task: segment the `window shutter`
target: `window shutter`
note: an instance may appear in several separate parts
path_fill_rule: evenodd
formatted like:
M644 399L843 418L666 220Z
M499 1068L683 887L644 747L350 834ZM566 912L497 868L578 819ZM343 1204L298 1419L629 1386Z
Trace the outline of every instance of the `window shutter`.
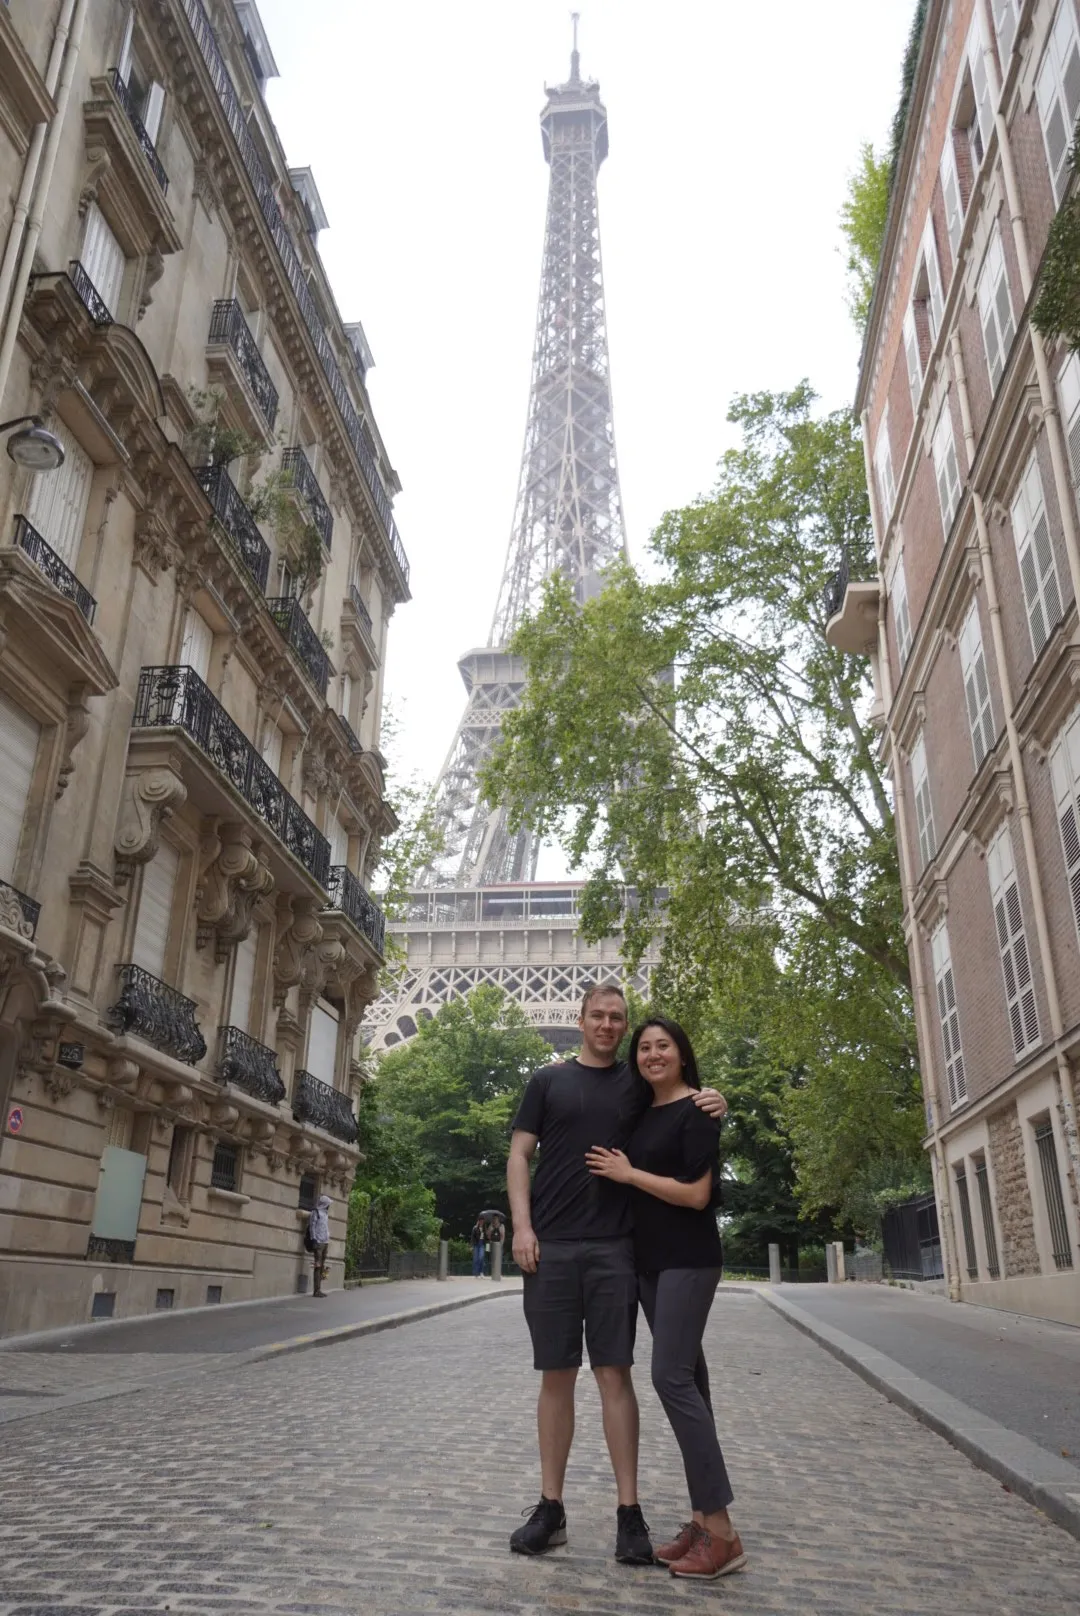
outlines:
M1067 184L1068 172L1068 153L1080 108L1080 44L1077 39L1076 23L1071 0L1061 0L1036 81L1036 94L1055 199L1060 202Z
M981 29L977 19L969 37L968 58L976 107L976 116L983 154L988 147L994 123L994 115L986 67Z
M960 483L948 398L945 398L933 435L932 450L944 531L947 537L959 501Z
M213 639L213 630L203 617L193 609L189 609L185 618L180 657L181 665L190 666L205 682L208 675Z
M1075 352L1070 354L1059 376L1059 387L1063 418L1065 422L1071 471L1075 488L1080 492L1080 357Z
M156 144L160 128L165 96L164 87L156 81L151 83L142 116L143 126L152 144Z
M81 261L83 268L111 314L116 314L126 261L123 249L106 222L96 202L88 206Z
M179 867L179 851L162 841L155 856L144 867L132 955L133 962L160 979L163 973L175 890Z
M942 920L932 936L932 953L950 1104L953 1109L967 1097L966 1076L961 1042L950 947L946 925Z
M964 220L951 131L947 136L940 168L940 173L951 257L954 269L957 261Z
M1042 490L1036 459L1032 454L1012 505L1012 519L1019 566L1028 617L1033 654L1037 657L1062 614L1061 598Z
M936 835L928 776L924 736L920 734L913 749L911 759L911 772L922 868L930 863L936 852Z
M989 243L977 290L986 354L992 389L996 389L1005 365L1013 336L1014 324L999 230L995 227Z
M889 435L888 408L883 414L879 429L875 454L875 465L883 515L884 525L888 526L895 504L895 485L891 457L891 449Z
M913 412L917 412L922 386L922 372L917 331L913 308L909 306L903 322L903 337Z
M120 49L117 59L117 71L121 79L126 83L131 64L132 47L134 23L134 5L129 10L126 20Z
M941 328L944 305L944 298L932 216L927 216L923 239L923 254L927 272L929 291L929 307L932 341L936 342L937 336Z
M35 767L41 731L35 719L0 692L0 880L13 881L18 858L22 830Z
M898 550L888 579L888 592L892 603L898 655L901 667L906 661L910 651L911 639L910 617L902 550Z
M244 1032L251 1033L251 1011L258 951L258 932L253 929L251 933L236 945L229 1020L231 1025Z
M312 1006L308 1036L307 1071L333 1088L335 1079L338 1035L338 1016L329 1007L320 1002Z
M1080 937L1080 789L1080 709L1076 709L1051 750L1049 761L1066 873L1077 931Z
M348 672L343 672L340 677L340 713L349 721L352 705L353 679Z
M1009 828L1003 825L988 850L987 867L1006 992L1006 998L1015 1054L1018 1058L1039 1042L1038 1018Z
M1017 21L1015 0L992 0L992 12L995 31L997 36L1002 79L1007 75Z
M977 603L973 601L964 622L959 641L961 664L976 770L994 745L995 735L987 673Z
M34 474L25 513L27 518L66 565L73 568L80 549L94 469L92 461L60 420L55 420L49 425L64 447L65 461L56 471Z
M332 813L328 815L326 835L330 845L331 856L330 861L332 866L342 866L347 864L348 849L348 835L336 814Z
M281 729L275 724L271 724L268 729L264 741L261 755L264 761L273 773L279 776L280 770L283 737Z

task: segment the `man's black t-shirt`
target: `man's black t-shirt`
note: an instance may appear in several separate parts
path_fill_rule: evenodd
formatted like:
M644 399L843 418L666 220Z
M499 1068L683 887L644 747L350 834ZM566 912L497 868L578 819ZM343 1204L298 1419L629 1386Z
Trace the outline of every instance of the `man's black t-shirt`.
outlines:
M532 1224L538 1238L574 1240L628 1237L632 1231L630 1204L626 1186L590 1174L584 1156L593 1145L622 1149L653 1098L649 1086L624 1063L602 1068L586 1066L573 1059L539 1070L530 1078L512 1125L516 1129L538 1136L538 1164L531 1188Z
M719 1126L688 1097L662 1106L651 1106L640 1120L625 1149L633 1167L655 1175L693 1184L707 1171L712 1171L714 1184L718 1181ZM670 1268L721 1267L722 1249L714 1211L675 1206L635 1188L631 1193L636 1267L645 1273Z

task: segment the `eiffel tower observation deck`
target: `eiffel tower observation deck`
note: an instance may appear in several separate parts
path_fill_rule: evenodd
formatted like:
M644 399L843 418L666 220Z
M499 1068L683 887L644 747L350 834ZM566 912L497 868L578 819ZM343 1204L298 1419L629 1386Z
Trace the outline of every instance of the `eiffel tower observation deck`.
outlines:
M589 980L622 973L617 939L589 945L577 935L578 882L535 883L540 846L530 829L510 830L503 808L491 808L481 797L479 776L499 737L503 716L518 704L525 684L525 666L507 649L519 624L539 605L544 580L562 572L582 603L600 590L604 568L627 553L613 423L597 194L597 173L608 152L608 120L597 82L581 78L576 19L568 81L549 88L539 123L550 176L528 414L514 519L488 643L463 655L458 664L467 694L466 707L435 788L435 817L444 847L411 895L406 921L391 928L407 941L407 968L368 1014L372 1048L385 1048L413 1035L418 1017L485 982L500 985L556 1046L575 1042L578 1005Z

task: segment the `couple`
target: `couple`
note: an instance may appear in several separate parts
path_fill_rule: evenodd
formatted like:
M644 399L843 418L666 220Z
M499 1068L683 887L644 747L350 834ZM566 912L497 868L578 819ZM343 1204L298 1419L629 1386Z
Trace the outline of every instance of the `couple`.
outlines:
M513 1552L536 1555L567 1541L562 1487L574 1429L574 1395L584 1336L601 1397L604 1430L618 1489L616 1559L631 1564L665 1563L674 1575L709 1580L740 1569L747 1559L727 1513L732 1493L714 1425L701 1340L721 1271L722 1253L713 1209L718 1181L719 1120L728 1109L722 1096L700 1087L693 1051L683 1030L662 1018L649 1018L635 1031L626 1064L615 1058L628 1024L625 996L618 986L605 983L586 992L579 1020L583 1046L575 1058L532 1075L515 1118L507 1172L515 1260L524 1273L524 1308L541 1382L537 1413L542 1491L540 1502L510 1540ZM653 1550L637 1497L638 1408L630 1374L639 1297L653 1336L652 1379L682 1452L693 1515L672 1541ZM530 1186L530 1162L539 1143L539 1166Z

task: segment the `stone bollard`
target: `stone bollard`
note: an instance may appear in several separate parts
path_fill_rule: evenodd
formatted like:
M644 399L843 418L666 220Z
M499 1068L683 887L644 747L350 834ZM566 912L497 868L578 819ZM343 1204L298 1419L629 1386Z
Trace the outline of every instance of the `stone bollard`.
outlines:
M771 1242L768 1247L769 1259L769 1279L771 1284L781 1284L781 1270L779 1245Z
M439 1245L437 1279L444 1282L448 1277L449 1255L449 1242L441 1239Z
M831 1284L837 1281L836 1243L832 1242L826 1242L825 1249L827 1276L827 1282Z
M846 1276L843 1241L835 1241L836 1263L836 1278L838 1282L845 1282Z
M493 1281L502 1281L502 1264L503 1244L502 1240L494 1240L491 1244L491 1277Z

